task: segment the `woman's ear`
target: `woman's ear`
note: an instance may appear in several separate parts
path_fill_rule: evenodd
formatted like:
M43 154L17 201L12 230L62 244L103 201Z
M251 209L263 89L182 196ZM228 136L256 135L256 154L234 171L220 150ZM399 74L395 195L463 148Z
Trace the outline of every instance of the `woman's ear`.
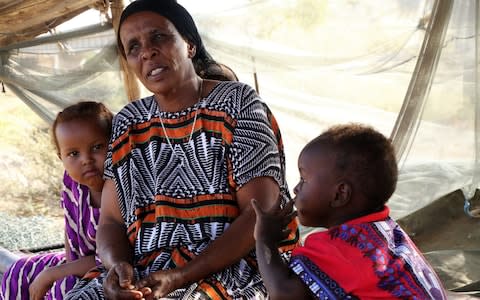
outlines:
M188 43L188 56L189 58L193 58L195 56L196 52L196 46L194 44Z
M336 208L341 207L349 203L351 199L352 191L352 187L350 183L344 181L340 181L336 186L335 196L333 200L329 203L332 208Z

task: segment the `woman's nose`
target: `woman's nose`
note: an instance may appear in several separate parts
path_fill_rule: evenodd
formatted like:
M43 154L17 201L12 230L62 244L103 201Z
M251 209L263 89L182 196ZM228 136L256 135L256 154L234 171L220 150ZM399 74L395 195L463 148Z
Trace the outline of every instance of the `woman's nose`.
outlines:
M157 55L157 50L156 48L151 46L152 45L146 44L144 48L142 53L142 57L144 60L153 58L154 57Z

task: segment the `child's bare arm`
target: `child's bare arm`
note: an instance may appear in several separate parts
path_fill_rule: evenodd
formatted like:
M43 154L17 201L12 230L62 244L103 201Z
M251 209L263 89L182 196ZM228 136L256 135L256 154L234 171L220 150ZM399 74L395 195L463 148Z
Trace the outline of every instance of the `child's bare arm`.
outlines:
M256 201L252 199L252 205L256 213L256 221L254 234L256 242L256 253L260 271L265 285L269 294L269 299L273 300L286 299L311 299L311 295L309 289L296 274L292 273L281 257L278 251L278 243L289 235L289 231L284 229L289 222L296 216L296 212L292 212L293 205L292 201L281 210L279 205L266 212L256 205Z
M82 257L80 259L63 264L43 270L33 281L29 288L30 299L35 300L39 300L43 299L48 290L52 287L53 283L58 280L70 275L81 277L89 270L95 266L95 259L94 254L90 256Z

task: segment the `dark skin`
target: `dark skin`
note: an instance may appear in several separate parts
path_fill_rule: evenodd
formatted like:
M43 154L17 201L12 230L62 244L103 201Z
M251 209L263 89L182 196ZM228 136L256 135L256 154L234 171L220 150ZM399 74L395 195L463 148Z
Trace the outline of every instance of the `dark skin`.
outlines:
M269 177L260 177L251 180L237 191L233 192L239 208L239 215L224 233L197 257L182 267L152 273L136 282L133 276L133 251L126 235L126 229L118 205L118 197L113 180L107 180L102 193L102 210L97 235L98 254L109 271L103 287L106 297L110 299L153 299L161 297L192 282L196 282L237 262L248 254L254 247L253 233L255 220L255 214L250 204L252 198L263 199L258 205L267 210L276 204L279 194L279 187L275 180ZM128 65L145 87L153 93L158 104L159 109L163 111L178 111L197 103L199 96L206 96L218 82L203 80L195 72L192 60L196 52L196 46L179 34L174 25L164 17L154 12L140 11L126 18L120 29L120 38Z
M108 142L108 137L103 134L102 127L97 124L94 120L73 120L59 123L55 131L55 135L58 143L58 157L61 159L65 169L74 180L88 187L90 192L91 205L95 207L100 207L101 193L103 185L102 175L106 152L106 146ZM66 263L57 266L46 268L41 272L29 286L29 298L33 300L42 300L48 291L56 281L70 275L81 277L96 265L94 255L85 256L73 261L70 259L71 255L71 251L66 233L65 234L65 243ZM90 170L86 174L85 170Z
M296 211L292 211L294 201L290 201L282 210L279 205L268 210L264 210L259 207L257 200L252 199L251 203L256 213L256 224L254 232L254 236L256 241L256 250L259 267L265 285L269 294L269 299L275 300L284 299L313 299L308 289L298 276L292 272L283 261L278 251L278 243L287 237L290 231L284 229L296 215Z
M256 223L254 233L256 244L256 252L260 271L271 300L296 299L313 299L313 295L301 279L289 269L288 265L283 262L278 251L278 243L288 235L289 231L284 230L285 226L299 214L299 220L304 225L316 227L329 227L341 224L362 214L368 204L361 193L354 193L351 182L346 174L342 174L335 170L335 153L328 151L321 153L311 149L304 149L299 158L299 168L301 179L293 191L297 197L282 209L279 205L266 210L261 207L256 200L252 198L252 205L256 213ZM292 210L294 203L299 209L293 213Z
M202 253L183 267L169 270L155 272L137 282L134 281L132 263L133 253L129 242L126 237L124 222L118 206L118 199L113 181L107 180L103 191L101 217L97 235L97 246L99 255L109 272L104 283L104 292L108 299L153 299L164 296L177 289L185 286L192 282L196 282L235 263L248 254L254 247L255 242L253 236L255 221L255 213L250 203L251 198L265 199L257 204L264 209L269 209L277 205L279 190L277 183L271 177L260 177L252 180L237 191L236 197L240 210L240 214L222 236L216 240Z

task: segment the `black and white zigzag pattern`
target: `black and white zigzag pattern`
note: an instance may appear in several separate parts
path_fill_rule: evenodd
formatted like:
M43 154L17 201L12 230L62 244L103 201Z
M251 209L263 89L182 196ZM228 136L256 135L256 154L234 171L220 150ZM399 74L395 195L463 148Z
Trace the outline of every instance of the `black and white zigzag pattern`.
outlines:
M105 167L105 176L115 180L119 197L121 212L128 227L143 217L135 214L136 209L160 205L166 205L173 208L203 205L199 204L196 197L202 196L218 206L228 206L232 200L231 193L256 177L269 176L276 180L283 191L287 191L284 174L283 155L271 126L266 105L260 99L252 88L239 82L222 82L217 85L201 103L179 112L160 112L154 97L145 98L129 104L114 118L112 141L117 145L109 150ZM180 211L178 216L156 216L157 223L144 222L136 234L134 249L137 261L155 251L160 251L156 259L141 271L140 277L150 272L171 267L170 248L185 247L193 254L199 254L228 227L233 219L217 217L187 220ZM263 299L266 293L258 271L244 260L213 276L232 293L232 299ZM191 128L194 122L194 112L199 109L196 128L191 140L170 138L174 152L170 147L158 120L162 118L167 128ZM129 146L129 152L117 161L113 161L114 153L124 146ZM184 153L187 159L185 164L181 166L178 153ZM149 138L142 143L134 142L132 136ZM171 204L158 201L159 197L163 199L176 199ZM193 299L195 293L183 292L186 299ZM222 125L214 130L210 127L212 123ZM95 289L99 287L97 282L89 285ZM229 179L230 174L233 180L233 186ZM228 133L234 138L228 140ZM254 251L250 255L254 260Z

